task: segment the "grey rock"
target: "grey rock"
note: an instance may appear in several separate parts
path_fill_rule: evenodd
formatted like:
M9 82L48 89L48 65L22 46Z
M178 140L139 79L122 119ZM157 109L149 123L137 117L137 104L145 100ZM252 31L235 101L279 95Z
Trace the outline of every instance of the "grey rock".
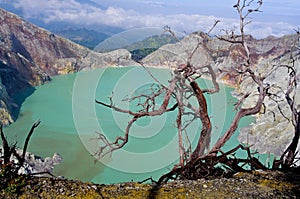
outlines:
M30 174L46 172L50 172L53 170L54 166L59 164L62 162L62 158L58 153L54 153L53 157L48 157L44 158L40 157L28 152L26 152L24 166L20 168L19 173L20 174ZM17 163L18 163L17 157L11 156L11 161ZM3 148L4 147L0 146L0 157L4 156L3 155ZM23 151L21 149L17 149L17 153L20 155L21 155ZM0 158L1 161L3 159L1 158Z

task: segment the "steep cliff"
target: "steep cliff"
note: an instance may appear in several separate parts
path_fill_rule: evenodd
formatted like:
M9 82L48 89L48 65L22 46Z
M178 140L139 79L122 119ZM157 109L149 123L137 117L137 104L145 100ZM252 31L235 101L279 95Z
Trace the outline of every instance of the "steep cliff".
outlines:
M2 88L0 98L0 121L5 124L11 123L13 120L11 113L11 95L20 90L26 87L38 85L43 83L49 81L51 76L73 72L88 68L94 68L125 65L138 65L131 60L131 54L126 50L119 50L103 54L94 52L77 44L36 26L23 20L19 17L0 8L0 85Z
M0 78L0 120L4 121L4 124L7 124L13 122L13 119L9 110L11 110L11 107L9 105L11 104L11 100L10 97L9 97L5 87L2 83L1 76Z

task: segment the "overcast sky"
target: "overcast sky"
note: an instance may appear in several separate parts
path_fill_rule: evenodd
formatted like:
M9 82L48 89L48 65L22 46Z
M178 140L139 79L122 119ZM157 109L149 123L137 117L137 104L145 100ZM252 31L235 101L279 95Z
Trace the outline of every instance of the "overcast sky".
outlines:
M207 32L216 19L222 20L217 29L231 29L238 26L238 16L233 6L237 0L0 0L0 2L11 5L16 8L22 11L22 15L27 19L38 18L46 22L62 21L76 23L74 24L97 25L102 24L115 26L128 29L147 27L161 27L165 25L169 25L174 29L181 32L185 31L190 32L200 30ZM300 0L265 0L261 9L263 12L252 15L252 23L247 28L247 33L250 33L257 37L264 37L270 35L280 36L285 34L292 33L294 29L300 26L299 22L300 16Z

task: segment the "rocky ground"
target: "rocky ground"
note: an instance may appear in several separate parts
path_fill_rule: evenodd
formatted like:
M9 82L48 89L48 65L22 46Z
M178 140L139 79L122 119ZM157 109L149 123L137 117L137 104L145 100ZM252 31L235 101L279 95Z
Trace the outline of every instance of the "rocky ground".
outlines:
M209 179L202 179L195 181L172 181L157 187L153 184L142 184L133 182L109 185L104 185L88 183L45 177L31 177L23 181L22 187L16 190L11 187L1 191L1 198L300 198L299 184L300 180L300 175L293 173L270 172L264 171L255 171L251 173L237 173L231 178Z

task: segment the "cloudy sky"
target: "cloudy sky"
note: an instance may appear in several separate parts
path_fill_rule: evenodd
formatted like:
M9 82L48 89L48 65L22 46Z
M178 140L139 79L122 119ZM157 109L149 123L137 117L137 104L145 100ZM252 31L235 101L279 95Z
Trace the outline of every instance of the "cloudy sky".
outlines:
M101 24L119 27L126 29L149 27L162 27L167 24L175 30L182 32L190 32L199 30L208 31L216 19L221 20L216 31L222 29L232 29L238 27L238 16L233 6L237 0L0 0L2 6L7 5L12 6L22 12L22 16L28 19L38 19L47 23L52 22L70 22L75 24L96 26ZM247 32L252 34L257 37L264 37L270 35L280 36L284 34L293 33L293 30L300 26L299 22L300 16L300 0L265 0L261 9L263 12L251 15L253 22L247 26Z

